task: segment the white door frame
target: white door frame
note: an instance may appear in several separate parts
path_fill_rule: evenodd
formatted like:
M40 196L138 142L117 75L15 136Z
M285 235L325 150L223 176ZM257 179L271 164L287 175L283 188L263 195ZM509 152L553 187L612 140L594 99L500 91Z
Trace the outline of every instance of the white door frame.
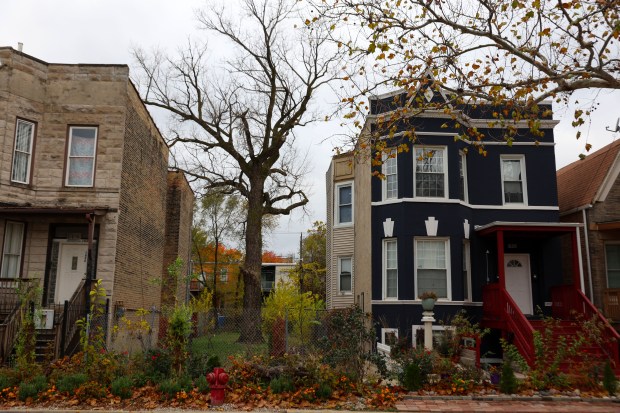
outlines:
M507 281L508 276L507 271L508 270L507 266L508 262L512 259L522 259L527 270L526 277L527 288L527 292L529 300L530 311L524 311L521 307L521 311L525 314L533 314L534 309L532 293L531 271L530 260L530 254L526 253L505 253L504 256L504 275ZM516 305L519 305L518 301ZM510 294L510 291L507 292Z
M61 240L59 243L58 258L57 270L55 290L54 301L57 302L60 295L60 290L63 280L62 268L63 250L65 246L72 245L86 246L86 253L88 253L88 245L86 242ZM85 267L85 272L87 271L87 267ZM74 291L71 293L73 296ZM86 278L86 272L84 276Z

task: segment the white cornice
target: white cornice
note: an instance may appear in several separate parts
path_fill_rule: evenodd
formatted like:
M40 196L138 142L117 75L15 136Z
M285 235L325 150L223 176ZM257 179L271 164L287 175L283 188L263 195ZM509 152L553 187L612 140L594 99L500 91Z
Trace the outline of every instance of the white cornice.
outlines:
M596 193L592 202L604 202L613 186L617 180L620 173L620 152L619 150L613 162L611 167L602 182Z
M377 201L371 202L371 206L378 206L403 203L441 203L458 204L473 209L496 210L532 210L555 211L559 210L558 206L521 205L479 205L467 203L459 199L455 199L437 198L439 199L427 198L422 199L414 198L401 198L397 199L393 199L384 201Z

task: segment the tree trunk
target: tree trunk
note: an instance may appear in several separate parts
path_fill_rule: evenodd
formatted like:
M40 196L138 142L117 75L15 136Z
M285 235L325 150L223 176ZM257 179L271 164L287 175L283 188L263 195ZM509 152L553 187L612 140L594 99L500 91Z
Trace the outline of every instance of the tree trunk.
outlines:
M241 322L241 334L238 342L249 343L259 343L264 342L261 331L261 295L260 276L262 260L262 238L263 194L264 180L252 180L250 195L248 199L247 222L246 226L245 255L244 263L241 269L244 283L243 310L243 316Z

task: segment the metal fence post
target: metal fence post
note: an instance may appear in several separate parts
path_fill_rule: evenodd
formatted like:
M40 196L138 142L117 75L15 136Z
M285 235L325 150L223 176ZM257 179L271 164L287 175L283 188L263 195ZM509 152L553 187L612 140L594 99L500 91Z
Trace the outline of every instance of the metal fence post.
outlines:
M288 323L288 308L285 308L285 352L288 353L289 351L288 340L289 336Z
M61 358L65 356L66 339L67 331L67 326L68 310L69 304L68 300L65 300L63 310L63 317L61 330L60 355Z

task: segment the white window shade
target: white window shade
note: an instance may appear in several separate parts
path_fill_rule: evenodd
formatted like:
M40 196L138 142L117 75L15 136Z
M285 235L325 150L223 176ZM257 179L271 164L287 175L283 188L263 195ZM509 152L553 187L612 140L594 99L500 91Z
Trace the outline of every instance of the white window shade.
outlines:
M436 293L439 298L448 298L446 241L442 240L416 240L416 247L417 266L416 270L418 296L423 293L432 291Z
M11 178L12 182L25 183L29 183L30 168L32 156L32 149L34 133L34 123L18 120L16 125L15 148L13 156L13 160Z
M4 246L3 249L2 266L0 272L0 276L3 278L19 278L20 273L21 259L22 245L24 233L24 223L7 222L5 228Z

